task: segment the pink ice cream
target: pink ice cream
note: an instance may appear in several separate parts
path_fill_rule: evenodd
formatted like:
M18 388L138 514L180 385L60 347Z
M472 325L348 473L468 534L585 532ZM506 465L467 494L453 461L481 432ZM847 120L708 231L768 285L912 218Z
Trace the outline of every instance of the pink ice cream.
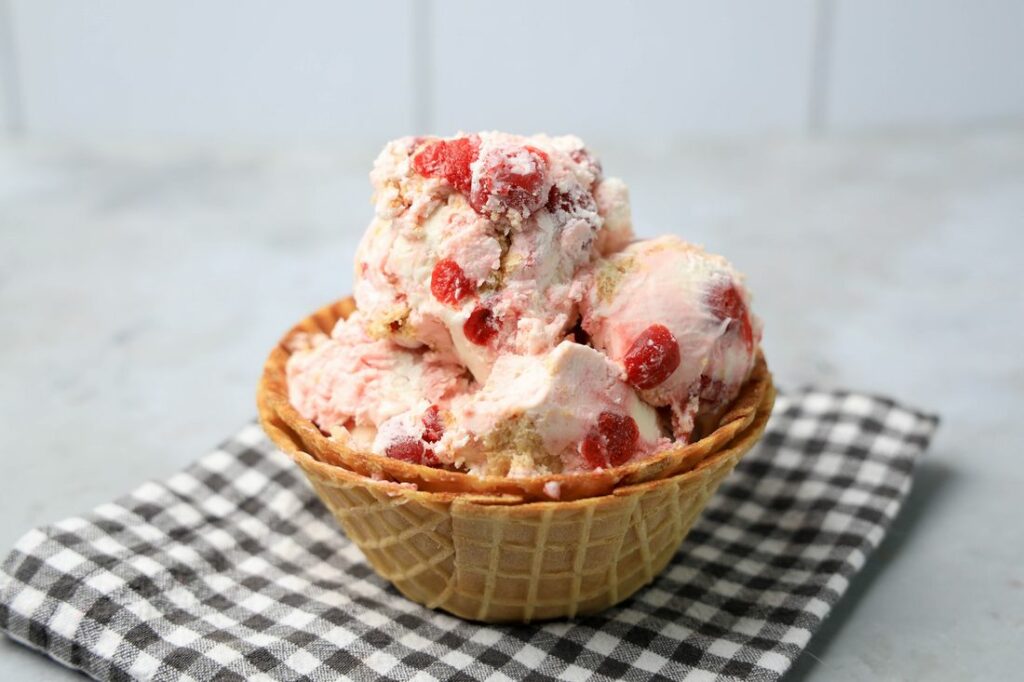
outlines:
M451 363L434 353L401 348L385 340L373 340L365 333L362 316L357 312L345 320L339 320L330 336L318 335L306 338L303 347L294 348L287 366L289 400L302 415L314 422L326 433L342 428L365 445L382 424L393 417L415 411L422 413L432 405L447 407L451 398L468 390L470 379L462 367Z
M627 191L620 181L603 178L600 166L575 137L517 136L500 133L483 133L452 138L405 138L389 143L377 160L371 176L375 190L376 215L357 252L355 297L371 335L411 348L427 346L467 367L478 381L485 381L493 363L502 353L531 354L553 349L573 326L585 288L580 274L601 252L623 247L632 237Z
M471 471L493 474L522 475L607 468L649 453L668 442L663 438L656 411L637 397L636 392L621 379L619 369L602 354L590 347L566 340L550 351L537 355L502 354L494 364L487 382L476 393L454 400L452 409L454 421L465 434L466 444L459 454L462 464Z
M688 440L701 417L717 415L735 398L752 369L761 335L761 322L749 311L750 297L741 277L726 260L674 237L666 237L634 243L596 265L590 288L582 304L582 327L590 336L594 347L602 351L622 369L623 376L638 390L641 398L650 405L671 407L673 430L677 439Z
M351 440L358 448L401 460L484 475L524 476L598 470L649 456L675 441L685 441L728 406L751 371L761 333L760 323L749 311L750 298L741 278L726 261L673 237L634 243L628 191L622 181L603 177L600 165L577 138L478 133L446 138L404 138L387 144L370 174L375 192L375 214L356 256L355 295L358 311L327 335L301 339L287 365L290 400L299 412L333 438Z

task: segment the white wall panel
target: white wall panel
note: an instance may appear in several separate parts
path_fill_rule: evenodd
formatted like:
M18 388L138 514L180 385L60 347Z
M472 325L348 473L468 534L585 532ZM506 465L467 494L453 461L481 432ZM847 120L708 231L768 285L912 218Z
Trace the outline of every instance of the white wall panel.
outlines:
M826 106L826 126L836 129L923 124L968 124L993 119L1024 116L1024 3L1019 0L837 0L834 17L831 69Z
M647 139L693 133L747 133L768 130L800 130L806 125L813 40L813 3L809 0L786 0L771 3L717 2L638 2L572 0L560 2L533 0L497 4L460 0L435 2L432 60L434 65L433 126L439 133L465 129L499 128L517 131L575 132L632 139Z
M0 137L11 132L11 110L12 104L9 100L8 76L0 64Z
M13 28L7 0L0 0L0 135L11 131L17 117L16 112L17 105L15 56L14 47L12 43Z
M0 126L7 127L15 111L28 133L205 136L224 138L296 137L356 140L372 150L385 138L428 127L437 132L484 128L577 133L594 139L654 143L682 135L723 135L806 130L810 119L820 120L824 131L926 124L974 124L994 119L1024 117L1024 4L1018 0L903 0L781 0L771 3L703 1L531 0L502 4L469 0L386 0L348 4L321 0L234 2L227 0L0 0L11 11L8 25L0 10L0 61L0 95ZM831 5L830 21L815 52L815 9ZM4 28L11 28L12 48L3 52ZM812 102L812 75L817 72L820 97Z
M28 132L152 134L238 136L388 136L406 133L414 121L411 82L411 0L344 3L310 0L295 2L233 2L229 0L183 0L77 2L70 0L12 0L26 123Z

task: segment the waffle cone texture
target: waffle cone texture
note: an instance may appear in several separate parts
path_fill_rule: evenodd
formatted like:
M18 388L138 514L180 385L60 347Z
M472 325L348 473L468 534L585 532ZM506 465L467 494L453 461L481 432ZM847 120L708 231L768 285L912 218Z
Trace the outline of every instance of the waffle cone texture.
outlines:
M526 622L596 613L626 599L657 576L670 561L720 483L762 435L775 398L771 378L762 356L731 409L721 418L718 427L695 443L674 447L650 459L597 473L549 475L521 479L487 478L411 464L363 452L354 452L324 435L288 403L285 370L292 334L329 330L355 308L350 298L324 307L295 326L269 355L257 394L261 424L274 443L300 466L323 502L377 572L413 601L468 619L489 622ZM558 482L562 499L552 502L541 492L548 482Z

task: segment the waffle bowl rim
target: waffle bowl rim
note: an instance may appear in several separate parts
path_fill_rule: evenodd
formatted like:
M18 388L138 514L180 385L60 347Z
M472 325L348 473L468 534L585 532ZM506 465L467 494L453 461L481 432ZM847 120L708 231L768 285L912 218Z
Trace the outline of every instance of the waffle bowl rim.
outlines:
M354 300L348 296L323 306L294 325L273 348L266 361L257 392L257 403L261 425L277 446L296 459L286 446L297 440L304 455L325 466L344 470L370 481L387 481L409 490L409 483L419 491L523 502L563 502L612 494L616 489L669 478L697 469L749 428L764 408L770 412L775 393L771 374L759 348L754 370L735 401L722 416L716 429L699 440L689 444L672 446L652 456L616 467L595 471L516 478L496 476L483 476L419 465L349 448L325 435L310 421L301 416L288 399L285 368L295 334L329 333L337 321L355 310ZM545 487L551 483L558 484L560 499L552 500Z
M666 484L675 484L687 478L703 475L705 471L717 465L720 459L739 454L737 461L760 441L769 420L776 396L773 386L765 395L754 419L731 441L692 468L666 477L619 485L602 495L568 499L536 499L504 493L487 494L474 491L444 491L419 489L415 484L383 478L368 477L356 471L321 461L300 447L302 441L289 434L287 428L282 429L278 420L264 421L261 415L261 426L273 443L308 475L315 475L320 483L339 483L376 488L391 496L406 496L414 498L423 503L446 506L456 503L492 507L531 509L556 508L565 510L581 508L607 500L642 493Z

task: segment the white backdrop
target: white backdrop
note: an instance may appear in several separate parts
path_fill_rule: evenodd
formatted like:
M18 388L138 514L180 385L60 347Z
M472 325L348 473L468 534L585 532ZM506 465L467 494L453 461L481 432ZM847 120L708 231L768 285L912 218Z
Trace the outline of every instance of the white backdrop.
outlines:
M9 132L30 134L216 137L327 138L369 137L375 148L381 139L412 131L505 128L521 131L577 132L594 137L654 141L665 137L972 124L1024 116L1024 4L1018 0L822 0L634 2L607 0L476 2L469 0L385 0L345 3L320 0L241 2L230 0L0 0L0 75L3 97L0 121Z

